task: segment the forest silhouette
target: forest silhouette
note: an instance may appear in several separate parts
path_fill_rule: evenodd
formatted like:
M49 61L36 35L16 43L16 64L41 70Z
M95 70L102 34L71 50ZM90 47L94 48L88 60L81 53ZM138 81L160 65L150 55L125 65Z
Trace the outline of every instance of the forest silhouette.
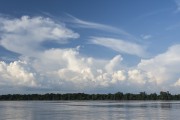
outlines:
M140 92L139 94L127 93L118 92L113 94L110 93L106 94L94 94L76 93L67 93L63 94L57 93L58 94L53 93L39 94L14 94L0 95L0 99L1 101L8 100L180 100L180 94L178 94L172 95L169 91L165 92L161 91L159 94L155 93L148 94L145 92Z

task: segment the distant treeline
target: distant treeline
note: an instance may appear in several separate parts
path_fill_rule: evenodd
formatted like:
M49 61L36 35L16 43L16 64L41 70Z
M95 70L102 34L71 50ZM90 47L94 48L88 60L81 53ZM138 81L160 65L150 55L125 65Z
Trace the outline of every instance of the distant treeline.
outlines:
M114 94L91 94L79 93L75 93L57 94L52 93L42 94L16 94L0 95L0 99L1 101L6 100L180 100L180 94L176 95L171 95L168 91L166 92L160 92L160 94L153 93L149 94L144 93L146 92L141 92L138 94L126 93L118 92Z

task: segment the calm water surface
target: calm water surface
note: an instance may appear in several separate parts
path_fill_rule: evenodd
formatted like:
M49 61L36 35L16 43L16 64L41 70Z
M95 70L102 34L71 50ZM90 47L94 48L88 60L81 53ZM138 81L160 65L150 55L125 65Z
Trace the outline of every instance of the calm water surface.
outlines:
M107 101L1 101L0 104L0 120L168 120L172 120L179 119L180 117L180 102L174 101L168 101L166 102L158 101Z

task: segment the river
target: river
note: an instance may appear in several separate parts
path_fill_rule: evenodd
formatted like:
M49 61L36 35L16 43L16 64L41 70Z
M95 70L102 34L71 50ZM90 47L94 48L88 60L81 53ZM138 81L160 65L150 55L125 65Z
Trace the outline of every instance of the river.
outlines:
M171 120L179 119L180 117L180 102L178 101L0 101L0 120L168 120L173 119Z

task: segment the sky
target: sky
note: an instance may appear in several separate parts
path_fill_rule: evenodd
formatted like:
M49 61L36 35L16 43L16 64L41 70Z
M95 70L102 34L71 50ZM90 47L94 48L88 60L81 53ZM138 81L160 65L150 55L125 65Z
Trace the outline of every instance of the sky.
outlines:
M169 91L176 94L180 89L180 24L180 0L90 0L33 0L29 1L19 0L1 0L0 3L0 94L27 93L45 93L49 92L58 93L80 92L89 93L112 93L120 91L126 93L137 93L143 91L150 93L164 91Z

